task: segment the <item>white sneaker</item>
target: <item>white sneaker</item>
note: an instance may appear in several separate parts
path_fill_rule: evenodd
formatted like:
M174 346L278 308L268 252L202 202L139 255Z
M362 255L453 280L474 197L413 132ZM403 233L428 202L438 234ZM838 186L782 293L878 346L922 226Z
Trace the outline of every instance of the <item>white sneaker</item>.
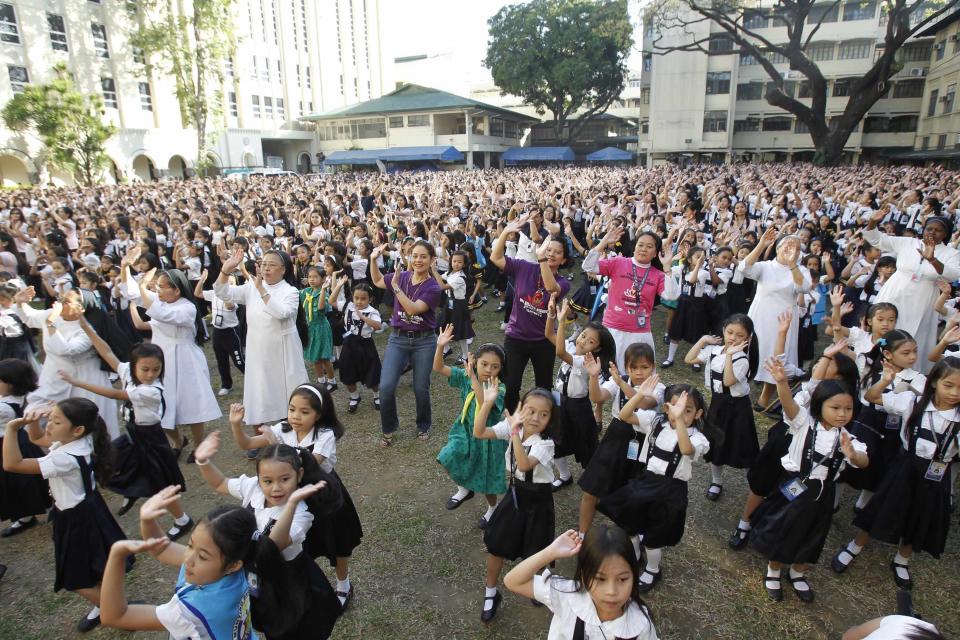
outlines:
M217 394L219 396L225 396L229 394L231 390L232 389L220 388Z

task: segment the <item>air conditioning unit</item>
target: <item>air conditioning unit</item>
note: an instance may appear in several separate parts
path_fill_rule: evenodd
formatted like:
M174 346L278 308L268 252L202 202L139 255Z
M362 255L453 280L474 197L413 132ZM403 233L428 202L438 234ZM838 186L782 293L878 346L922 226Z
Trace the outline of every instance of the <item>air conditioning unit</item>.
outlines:
M909 75L912 77L923 77L927 75L928 69L926 68L913 68L909 70Z
M788 70L780 72L782 80L790 80L797 79L801 78L802 74L799 71Z
M685 139L685 144L692 144L693 140L691 139Z
M944 48L944 44L942 42L938 42L933 45L933 49L934 51L938 51Z

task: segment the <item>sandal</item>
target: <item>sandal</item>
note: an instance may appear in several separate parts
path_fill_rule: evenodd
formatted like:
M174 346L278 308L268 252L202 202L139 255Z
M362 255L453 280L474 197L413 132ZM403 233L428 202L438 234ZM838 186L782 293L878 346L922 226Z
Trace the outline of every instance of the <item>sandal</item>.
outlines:
M425 431L423 432L418 432L417 438L422 441L428 441L430 438L430 433Z
M392 446L393 440L393 435L382 434L380 440L379 444L381 448L388 448Z

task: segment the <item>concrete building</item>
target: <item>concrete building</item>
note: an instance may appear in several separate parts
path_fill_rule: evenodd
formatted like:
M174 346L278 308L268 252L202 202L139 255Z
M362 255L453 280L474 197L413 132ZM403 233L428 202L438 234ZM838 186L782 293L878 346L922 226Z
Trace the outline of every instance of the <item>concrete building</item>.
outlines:
M643 73L641 82L639 152L649 164L671 161L794 160L811 159L814 145L803 124L790 114L767 103L763 96L770 77L750 55L741 55L735 45L707 20L688 25L686 35L678 31L664 33L660 46L669 46L709 37L710 56L699 52L676 52L658 57L651 54L652 28L647 26L644 35ZM885 18L876 0L846 0L840 3L826 2L815 6L813 15L826 15L808 51L828 79L827 114L841 114L847 100L850 79L861 76L873 63L885 30ZM899 59L903 66L891 80L888 94L876 103L860 127L851 135L846 147L849 160L877 157L892 150L913 148L932 50L933 37L916 37L901 50ZM786 41L786 29L776 24L767 8L747 16L748 26L773 43ZM786 59L772 59L786 80L786 89L803 100L807 85L797 72L791 72Z
M335 152L391 149L393 158L398 157L394 148L433 148L439 161L442 150L452 146L464 154L463 164L452 166L481 167L501 166L502 153L511 147L518 146L527 129L538 120L529 116L432 88L412 84L403 86L381 97L327 113L305 116L300 120L316 124L319 151L329 156ZM369 159L370 154L357 154L357 160ZM419 158L422 153L410 153L409 159Z
M218 168L272 166L304 172L318 168L318 147L312 128L299 122L299 117L382 95L381 70L379 0L236 0L233 26L239 42L233 60L225 60L219 117L210 125L210 158ZM0 81L0 108L25 84L50 81L55 63L66 64L81 91L103 96L107 118L120 129L108 144L109 165L106 181L159 179L189 175L196 165L196 135L183 126L172 80L159 72L148 73L141 55L129 42L141 19L139 3L133 0L8 0L0 3L0 52L9 81ZM0 178L4 184L46 181L62 184L72 180L58 171L43 176L35 159L40 148L36 140L0 129ZM189 0L178 0L180 10L189 11Z

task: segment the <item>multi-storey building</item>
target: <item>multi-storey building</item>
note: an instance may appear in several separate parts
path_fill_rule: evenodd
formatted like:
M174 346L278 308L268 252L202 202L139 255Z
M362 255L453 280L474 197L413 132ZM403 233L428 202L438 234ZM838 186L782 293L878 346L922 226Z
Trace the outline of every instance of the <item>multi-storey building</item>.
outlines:
M219 113L210 123L210 159L217 168L275 166L304 172L316 169L318 148L312 126L301 124L298 118L382 95L379 0L236 0L233 18L238 43L232 59L223 60L224 85L213 88L220 98ZM0 79L0 108L27 83L42 83L52 79L54 65L64 62L82 92L102 95L106 118L119 129L107 144L110 164L105 177L108 181L179 177L192 172L197 163L196 133L184 125L172 80L154 66L149 71L142 54L131 45L131 37L141 23L143 8L134 0L7 0L0 2L0 53L8 79ZM70 182L70 177L58 171L42 176L42 163L34 162L40 147L31 137L0 128L0 176L4 184L45 181L48 177L56 183ZM190 12L190 0L172 3L179 11Z
M801 160L812 158L815 148L805 126L789 113L767 103L763 96L771 79L753 57L740 53L738 47L708 20L688 24L685 34L678 30L661 34L660 46L674 46L709 37L709 56L701 52L675 52L662 56L652 55L653 28L645 28L643 70L641 83L639 152L649 164L667 161ZM811 16L824 21L806 51L828 79L827 119L842 113L850 92L850 82L871 67L882 44L886 21L878 0L846 0L815 5ZM886 95L876 103L848 141L845 149L851 162L913 147L934 43L932 37L917 37L908 42L897 55L902 67L890 81ZM773 43L786 42L787 34L782 22L774 20L769 10L760 8L747 16L747 26ZM781 72L787 92L803 101L810 95L806 81L780 56L771 59Z

